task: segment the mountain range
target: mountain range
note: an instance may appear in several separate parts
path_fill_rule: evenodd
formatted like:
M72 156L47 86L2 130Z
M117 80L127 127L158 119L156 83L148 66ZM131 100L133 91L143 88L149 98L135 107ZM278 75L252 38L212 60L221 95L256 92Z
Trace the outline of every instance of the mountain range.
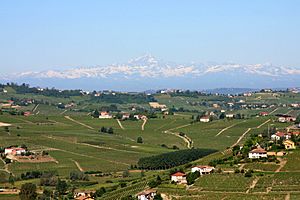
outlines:
M174 88L189 89L198 90L210 88L226 88L230 87L261 88L274 88L295 87L300 85L300 68L280 66L276 66L269 63L263 64L213 63L194 63L196 62L184 63L167 62L157 59L151 55L148 54L132 59L125 63L107 65L105 66L81 67L75 67L65 70L27 71L21 73L9 74L0 77L1 82L13 81L19 83L25 82L33 85L37 85L43 87L55 87L65 89L76 88L80 88L88 90L98 90L109 89L121 91L141 91L149 89Z

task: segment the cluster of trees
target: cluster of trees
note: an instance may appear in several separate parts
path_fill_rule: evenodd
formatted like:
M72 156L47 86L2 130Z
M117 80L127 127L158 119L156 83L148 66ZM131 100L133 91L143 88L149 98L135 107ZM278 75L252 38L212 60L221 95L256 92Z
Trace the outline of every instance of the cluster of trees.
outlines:
M13 88L18 94L28 94L26 93L35 94L41 94L45 96L61 97L66 98L73 96L80 96L82 95L82 91L80 90L58 90L54 88L48 89L50 88L46 88L42 90L36 87L30 87L30 85L28 84L22 83L24 84L19 85L16 83L8 83L5 85L0 84L0 87L9 86Z
M73 181L80 180L87 181L89 180L88 175L82 172L76 171L71 171L69 177L69 179Z
M194 172L192 172L188 173L186 178L188 186L189 185L194 184L195 180L199 177L200 177L200 172L198 171Z
M212 153L216 152L216 150L210 149L188 149L184 150L180 150L173 152L166 153L149 157L140 158L138 162L138 167L141 169L157 170L158 169L166 169L181 165L198 159L202 157L206 156Z
M112 127L101 127L101 129L99 130L101 133L105 133L112 134L114 133L114 131Z

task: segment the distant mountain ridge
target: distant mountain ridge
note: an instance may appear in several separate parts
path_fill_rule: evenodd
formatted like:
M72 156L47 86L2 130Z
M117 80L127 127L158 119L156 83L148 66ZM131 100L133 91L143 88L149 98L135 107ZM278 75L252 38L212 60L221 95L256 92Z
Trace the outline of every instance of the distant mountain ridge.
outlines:
M33 84L40 83L44 84L46 83L63 86L61 85L76 87L82 86L82 82L88 81L91 84L99 83L95 86L107 89L117 89L111 81L122 81L124 89L139 90L145 90L151 88L162 88L175 86L179 88L203 89L208 88L239 87L251 88L272 87L291 87L298 86L300 82L299 78L296 77L300 75L300 68L296 68L279 66L275 66L271 64L244 64L230 63L216 64L194 63L179 64L172 62L165 62L156 58L149 54L132 59L125 63L102 66L84 67L75 67L71 69L63 70L29 71L16 74L9 74L0 78L3 81L11 81L20 82L25 81ZM84 86L92 88L85 83ZM135 85L138 88L131 87Z

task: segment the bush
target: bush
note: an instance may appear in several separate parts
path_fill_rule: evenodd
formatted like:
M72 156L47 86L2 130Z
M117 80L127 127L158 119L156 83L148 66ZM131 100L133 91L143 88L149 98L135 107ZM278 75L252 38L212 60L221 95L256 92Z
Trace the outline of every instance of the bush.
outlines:
M143 138L139 136L137 139L137 143L143 143Z

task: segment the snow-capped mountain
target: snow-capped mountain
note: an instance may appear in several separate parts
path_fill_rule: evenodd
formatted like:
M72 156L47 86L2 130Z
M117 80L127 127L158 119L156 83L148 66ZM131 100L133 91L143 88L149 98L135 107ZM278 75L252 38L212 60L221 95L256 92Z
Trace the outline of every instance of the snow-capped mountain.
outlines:
M215 64L195 63L181 64L169 62L165 62L157 59L149 54L130 60L127 63L115 64L104 66L99 66L74 68L66 70L52 70L36 72L25 72L17 74L10 74L0 79L19 82L24 81L35 84L38 83L45 86L45 83L50 83L57 87L62 86L67 86L72 82L71 86L80 88L84 84L90 89L97 83L96 87L102 87L107 89L126 89L135 90L174 86L183 88L199 89L217 87L283 87L298 86L300 83L298 76L300 75L300 68L296 68L280 66L275 66L271 64L245 64L231 63ZM122 81L122 88L120 88L120 84L115 84L116 81ZM92 86L87 86L89 82Z

